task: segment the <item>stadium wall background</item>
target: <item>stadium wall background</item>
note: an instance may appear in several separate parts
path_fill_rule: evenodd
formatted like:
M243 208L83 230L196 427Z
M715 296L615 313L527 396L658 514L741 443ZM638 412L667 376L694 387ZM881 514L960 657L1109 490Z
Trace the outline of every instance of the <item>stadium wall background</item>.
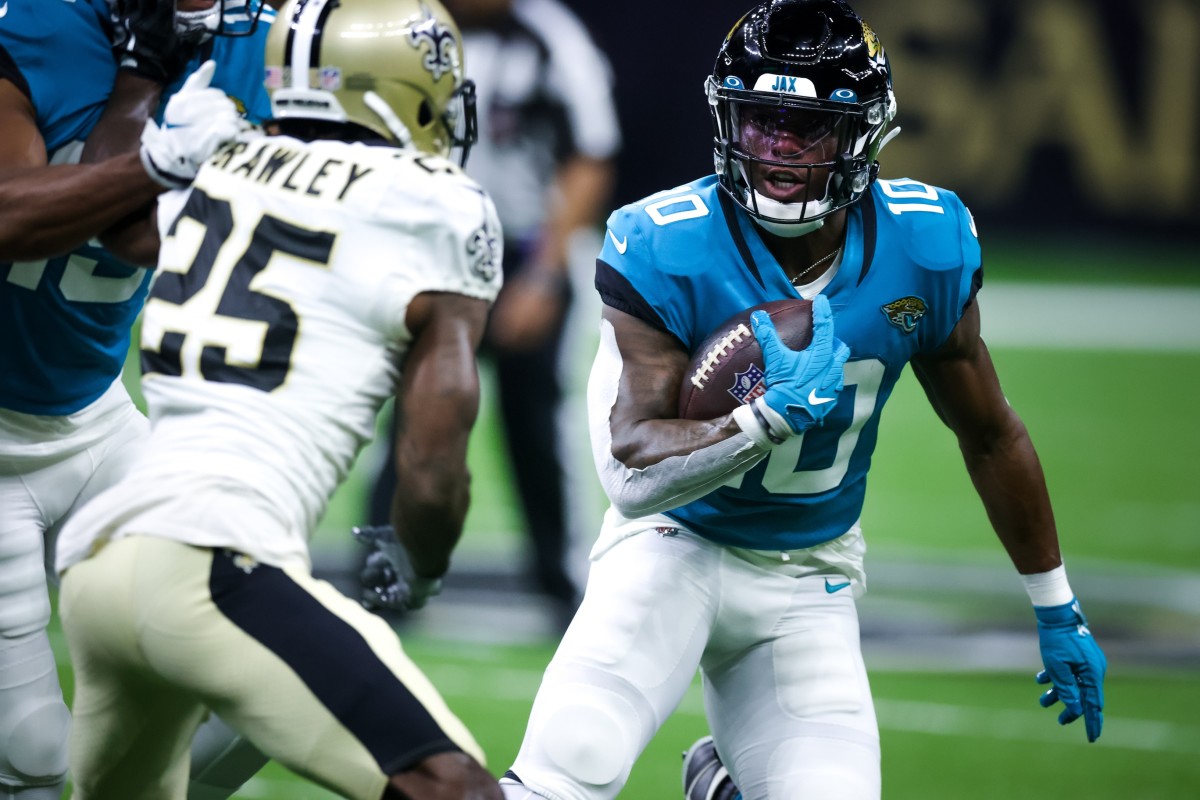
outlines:
M1200 242L1200 0L856 0L853 4L880 35L892 59L903 133L889 145L882 159L884 177L911 177L956 190L993 232L1145 237L1187 245ZM701 84L729 27L755 0L567 0L586 22L612 61L626 145L619 166L618 200L622 203L693 179L712 169L709 120Z

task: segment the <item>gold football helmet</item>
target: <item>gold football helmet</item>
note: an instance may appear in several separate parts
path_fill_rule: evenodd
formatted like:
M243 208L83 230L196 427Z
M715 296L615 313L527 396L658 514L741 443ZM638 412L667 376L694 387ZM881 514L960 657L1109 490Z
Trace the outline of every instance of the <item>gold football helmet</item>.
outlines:
M267 39L265 84L271 97L274 118L316 120L357 124L392 142L465 163L470 146L477 140L474 83L465 79L461 35L454 20L438 0L290 0L279 12Z

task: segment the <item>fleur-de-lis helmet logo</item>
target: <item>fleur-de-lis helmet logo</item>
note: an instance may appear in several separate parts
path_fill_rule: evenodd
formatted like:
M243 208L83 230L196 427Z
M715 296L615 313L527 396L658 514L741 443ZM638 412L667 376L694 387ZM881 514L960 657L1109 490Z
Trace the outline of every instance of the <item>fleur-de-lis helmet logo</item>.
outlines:
M424 20L410 28L409 35L410 44L415 48L427 47L422 63L423 67L430 72L435 82L439 81L443 75L450 73L456 84L461 80L461 63L458 44L454 32L437 18L426 4L421 2L420 6L425 16Z

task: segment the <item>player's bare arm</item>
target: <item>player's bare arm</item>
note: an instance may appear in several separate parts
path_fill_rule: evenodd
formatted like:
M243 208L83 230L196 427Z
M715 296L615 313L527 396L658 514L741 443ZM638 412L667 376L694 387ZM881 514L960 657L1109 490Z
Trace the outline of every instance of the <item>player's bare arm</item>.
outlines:
M981 340L978 304L972 301L942 350L936 355L912 359L914 370L940 417L957 435L969 473L996 532L1025 583L1038 620L1039 644L1045 669L1037 675L1038 683L1052 686L1039 700L1047 708L1062 700L1061 725L1083 717L1088 741L1099 738L1103 722L1103 683L1107 661L1093 638L1063 569L1056 529L1042 469L1026 428L1005 399L985 343Z
M107 110L90 135L94 164L50 165L32 102L12 80L0 78L0 118L5 134L0 155L0 259L33 260L67 253L124 219L148 207L164 189L187 186L201 162L237 133L237 111L226 98L224 109L207 86L213 71L207 64L197 70L173 100L184 94L190 105L182 109L177 106L174 121L168 104L162 128L152 124L140 129L153 114L163 87L181 74L200 41L185 41L176 34L176 3L134 3L116 6L113 45L121 66ZM153 257L145 252L116 254L143 263L153 263ZM179 9L212 7L212 0L186 0ZM194 78L202 72L208 75L201 83Z
M0 78L0 125L5 135L0 138L0 259L18 261L46 258L71 251L122 218L151 202L164 188L148 177L136 151L98 164L60 165L49 166L44 140L38 130L34 108L29 99L10 81Z
M403 366L403 376L396 399L397 429L396 457L399 480L392 509L392 524L411 557L413 567L418 577L437 578L447 571L451 553L460 535L469 502L469 474L466 463L468 438L478 412L480 391L476 352L483 335L489 305L485 301L451 293L424 293L415 297L408 309L406 322L416 338Z
M980 335L980 315L977 302L971 302L950 337L936 355L913 358L913 370L942 421L956 434L969 473L996 532L1020 574L1044 573L1062 564L1053 514L1041 466L1025 425L1005 399L988 350Z
M81 163L99 163L111 158L138 153L141 136L146 120L152 118L160 102L163 88L161 84L129 70L121 70L117 75L112 94L96 127L86 141L81 157ZM101 233L98 238L107 249L130 263L152 265L156 262L159 241L150 208L154 202L152 198ZM160 192L163 187L154 184Z
M81 163L97 163L112 157L136 152L146 120L152 118L161 100L163 88L161 84L129 70L118 71L111 94L100 119L86 142L80 159Z
M620 383L609 420L612 437L612 456L630 469L644 469L673 456L685 456L699 449L725 441L741 432L731 413L708 422L678 419L678 396L689 361L689 355L672 336L651 326L629 314L607 306L603 310L603 319L612 325L621 361Z

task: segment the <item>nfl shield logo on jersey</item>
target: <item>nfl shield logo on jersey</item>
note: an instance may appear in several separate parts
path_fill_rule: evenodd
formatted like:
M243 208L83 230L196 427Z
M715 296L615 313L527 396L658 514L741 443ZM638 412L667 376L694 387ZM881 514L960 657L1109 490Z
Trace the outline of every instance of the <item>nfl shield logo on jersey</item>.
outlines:
M745 404L765 394L765 374L762 369L755 364L751 364L746 371L735 373L735 384L726 391L741 403Z

